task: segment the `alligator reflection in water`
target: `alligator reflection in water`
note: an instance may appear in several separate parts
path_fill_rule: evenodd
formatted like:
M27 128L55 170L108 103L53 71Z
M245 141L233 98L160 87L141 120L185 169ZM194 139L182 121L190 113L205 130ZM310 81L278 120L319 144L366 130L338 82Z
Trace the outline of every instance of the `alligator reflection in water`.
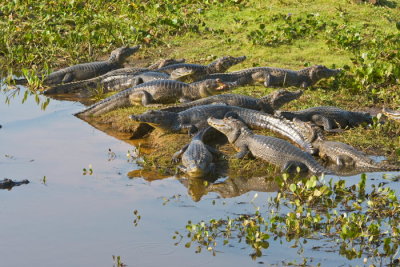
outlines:
M212 192L219 194L223 198L232 198L237 197L251 191L262 192L276 192L279 188L275 181L274 176L266 176L262 177L230 177L221 182L212 183L216 181L206 182L202 179L184 178L180 180L183 185L188 188L188 192L192 199L197 202L205 195Z

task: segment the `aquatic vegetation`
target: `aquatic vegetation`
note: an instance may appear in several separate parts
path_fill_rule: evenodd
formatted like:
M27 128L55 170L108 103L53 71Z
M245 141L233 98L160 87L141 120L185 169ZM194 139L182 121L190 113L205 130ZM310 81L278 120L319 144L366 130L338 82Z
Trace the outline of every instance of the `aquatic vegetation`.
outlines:
M133 221L134 226L136 227L141 219L141 214L140 216L138 210L134 210L133 213L135 217L135 219Z
M112 258L114 262L113 267L124 267L129 266L125 264L121 261L121 257L120 256L116 256L112 255Z
M309 239L318 239L326 243L333 243L337 248L339 254L348 259L365 257L380 260L387 263L393 263L397 260L399 250L400 218L400 203L395 191L381 183L366 188L366 175L362 175L358 184L347 186L345 180L339 180L335 182L331 179L327 182L314 176L308 179L293 180L285 174L281 177L277 177L276 180L280 188L274 199L270 200L265 207L257 207L254 214L244 214L234 217L229 217L194 223L189 221L186 227L186 233L176 232L173 239L180 237L187 247L196 246L196 252L200 253L204 249L216 254L220 246L243 242L253 249L252 257L262 257L262 251L268 249L270 243L277 239L291 243L305 243ZM186 235L188 242L184 241Z
M93 175L93 169L91 164L90 163L87 169L85 168L83 168L83 175Z

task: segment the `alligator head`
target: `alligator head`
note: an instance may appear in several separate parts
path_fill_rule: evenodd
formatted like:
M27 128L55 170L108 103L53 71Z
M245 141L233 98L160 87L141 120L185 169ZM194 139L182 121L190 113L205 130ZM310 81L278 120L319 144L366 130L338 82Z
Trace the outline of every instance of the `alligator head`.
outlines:
M396 120L400 120L400 111L391 110L391 109L384 107L383 106L382 112L384 115L392 119Z
M198 163L193 163L186 167L186 174L192 178L200 178L205 176L210 172L209 167L209 165L204 162L196 162Z
M173 112L164 111L156 110L150 110L146 112L138 115L130 115L129 118L135 122L139 122L146 123L154 127L169 131L175 131L177 130L178 118L178 114Z
M325 66L321 65L317 65L310 67L309 77L314 83L320 80L320 79L327 78L335 76L341 72L343 70L341 69L330 69Z
M274 110L278 109L285 104L293 100L297 99L303 94L303 90L298 90L293 92L286 90L281 89L283 90L278 90L260 99L261 102L268 102Z
M210 64L209 65L209 69L212 70L208 72L210 73L222 73L227 71L232 66L242 62L246 59L246 56L237 57L227 56L225 57L223 57L219 58Z
M130 47L126 46L118 48L112 51L110 57L109 56L109 61L113 62L117 62L122 63L130 56L136 52L140 49L140 45L132 47Z
M226 135L230 143L234 143L242 133L246 133L250 131L246 124L239 120L231 117L229 117L222 119L218 119L211 117L207 119L208 124L217 130L221 132Z
M223 82L219 79L209 79L201 81L194 83L190 85L197 87L199 90L201 96L204 97L221 93L224 91L230 89L229 85Z

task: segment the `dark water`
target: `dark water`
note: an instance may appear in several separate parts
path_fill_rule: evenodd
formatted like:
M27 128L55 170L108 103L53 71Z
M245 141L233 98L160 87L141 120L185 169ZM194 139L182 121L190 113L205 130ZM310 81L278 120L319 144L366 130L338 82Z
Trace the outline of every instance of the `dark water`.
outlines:
M134 149L131 144L107 135L71 115L82 109L84 105L74 102L52 100L45 111L41 110L32 96L22 105L23 88L20 95L11 100L10 105L4 104L6 94L0 94L0 151L0 179L7 178L18 180L29 179L32 183L14 188L10 191L0 190L0 266L113 266L112 255L121 256L121 261L129 266L268 266L272 264L280 265L293 260L300 262L302 256L313 259L312 264L320 263L324 266L330 266L362 264L362 260L348 261L334 253L326 253L309 249L300 255L297 248L290 248L291 243L271 242L270 248L264 251L264 256L253 261L249 256L251 249L244 243L222 247L215 257L206 251L196 255L193 248L185 248L184 243L174 247L173 233L177 230L184 233L187 220L195 222L244 213L253 213L256 206L262 206L269 197L275 196L276 185L259 180L238 181L235 190L228 186L214 186L214 190L223 193L206 192L201 183L174 178L157 179L150 173L147 180L137 177L139 167L126 154ZM136 228L133 222L135 209L141 217ZM83 175L83 169L93 168L93 175ZM307 246L322 245L320 241L309 241ZM378 178L373 183L382 180L380 173L367 176ZM357 176L345 178L358 182ZM261 191L253 202L255 191ZM393 187L400 191L398 184L392 183ZM193 202L192 196L196 199L201 197L201 201ZM114 153L115 157L110 157L109 148Z

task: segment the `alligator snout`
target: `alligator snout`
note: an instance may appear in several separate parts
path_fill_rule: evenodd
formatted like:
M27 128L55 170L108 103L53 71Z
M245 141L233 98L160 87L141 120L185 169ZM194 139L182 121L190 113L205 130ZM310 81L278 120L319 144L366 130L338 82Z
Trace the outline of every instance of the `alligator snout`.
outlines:
M203 177L208 174L208 172L202 168L196 165L192 165L187 168L187 173L190 177L194 178L198 178Z

